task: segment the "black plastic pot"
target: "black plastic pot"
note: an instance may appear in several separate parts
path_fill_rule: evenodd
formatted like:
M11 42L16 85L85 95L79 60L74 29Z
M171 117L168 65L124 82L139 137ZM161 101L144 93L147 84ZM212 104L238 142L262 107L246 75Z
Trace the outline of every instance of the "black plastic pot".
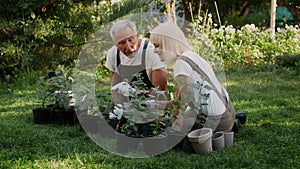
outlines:
M76 119L77 117L74 109L55 108L54 111L55 112L56 120L55 120L57 124L62 125L68 125L72 126L76 124L77 120Z
M244 112L239 112L241 113L237 113L235 118L238 119L239 119L239 120L241 124L245 124L247 120L247 114Z
M51 121L52 117L52 113L51 108L45 107L47 108L36 108L32 109L33 115L33 120L35 124L49 124Z
M147 123L137 124L138 130L138 135L142 137L154 136L153 135L153 126L150 125L153 123L148 122L150 123Z
M56 121L56 114L54 110L55 109L55 105L53 104L49 104L51 105L46 105L47 108L50 109L51 112L50 123L55 123Z

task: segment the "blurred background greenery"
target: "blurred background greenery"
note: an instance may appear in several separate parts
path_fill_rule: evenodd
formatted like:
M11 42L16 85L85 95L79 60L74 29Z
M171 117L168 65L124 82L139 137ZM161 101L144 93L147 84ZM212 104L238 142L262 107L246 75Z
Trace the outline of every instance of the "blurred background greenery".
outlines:
M59 65L71 65L77 57L82 47L93 33L103 25L129 13L156 11L161 12L166 12L168 4L174 2L169 0L143 0L139 1L131 0L47 0L8 0L0 2L0 68L1 80L6 80L17 76L34 74L32 73L38 71L45 73L54 70ZM201 26L207 30L201 32L206 34L219 49L218 53L224 60L227 65L226 61L230 61L237 66L251 65L252 63L257 65L257 60L251 61L257 57L254 53L259 54L260 63L269 63L274 61L275 55L281 55L285 53L297 54L299 47L295 46L296 41L299 37L299 33L287 30L288 34L284 34L278 45L273 45L272 40L265 34L260 37L254 34L250 35L256 39L248 42L249 39L239 39L237 34L233 34L231 41L225 41L225 34L217 36L210 31L216 29L221 30L232 25L234 29L242 31L244 26L248 24L253 24L259 29L260 35L269 27L270 17L270 0L231 0L230 3L225 0L219 0L213 1L203 0L199 1L177 0L175 9L178 16L183 17L187 20ZM277 0L277 28L281 28L286 29L285 25L299 25L299 12L300 0ZM290 40L291 44L289 48L284 48L288 45L283 45L284 40ZM239 46L245 43L249 44L244 46L242 52ZM210 27L207 18L211 18ZM254 48L251 42L256 44ZM248 57L247 53L252 53Z

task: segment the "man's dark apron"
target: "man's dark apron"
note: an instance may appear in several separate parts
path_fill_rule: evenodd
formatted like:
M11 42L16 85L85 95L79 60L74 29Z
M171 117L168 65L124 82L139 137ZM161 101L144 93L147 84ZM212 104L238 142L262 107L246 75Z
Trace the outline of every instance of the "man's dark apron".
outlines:
M154 87L147 74L145 61L146 59L146 49L148 45L149 40L145 40L142 53L142 60L140 65L122 65L120 62L120 52L118 48L117 53L116 59L117 63L117 71L115 71L115 84L117 84L121 82L126 81L132 86L132 83L135 82L141 78L140 80L142 81L144 85L142 86L136 86L140 88L148 90ZM115 127L118 131L120 126L121 127L124 123L125 124L127 119L123 117L122 117L119 123L119 126L115 126ZM145 133L145 129L143 129L143 125L142 124L138 131L141 135L141 133ZM124 97L121 94L116 97L123 97L122 99L120 100L124 101L128 101L128 97ZM146 129L146 132L148 132L148 129ZM139 76L136 75L140 74L139 75Z
M142 56L142 60L140 65L122 65L120 62L120 51L118 48L117 53L117 58L116 56L117 62L117 68L115 80L116 80L116 84L117 84L124 81L125 80L130 84L138 80L136 76L138 74L140 74L142 78L143 79L141 79L146 86L143 87L143 88L148 90L154 87L147 74L146 70L146 66L145 62L146 58L146 49L149 41L147 40L146 40L143 47Z

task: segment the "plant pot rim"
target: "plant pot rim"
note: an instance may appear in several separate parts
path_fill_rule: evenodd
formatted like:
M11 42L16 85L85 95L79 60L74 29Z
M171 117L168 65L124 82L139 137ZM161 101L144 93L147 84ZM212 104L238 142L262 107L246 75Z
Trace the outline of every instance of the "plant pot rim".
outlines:
M220 132L217 132L213 134L212 139L215 140L222 139L220 138L224 137L224 133Z
M44 110L49 109L51 108L46 107L37 107L32 109L33 110L39 110L46 109Z
M200 135L201 134L201 136L205 136L213 134L212 133L212 129L208 128L200 128L202 129L198 129L191 131L192 132L188 133L188 136L187 134L188 138L198 138ZM203 134L200 132L202 132L206 132ZM195 135L196 134L198 135Z
M212 129L208 128L200 128L202 129L197 129L190 132L187 136L189 141L192 142L197 142L201 143L206 141L206 140L211 138L213 134L212 131Z

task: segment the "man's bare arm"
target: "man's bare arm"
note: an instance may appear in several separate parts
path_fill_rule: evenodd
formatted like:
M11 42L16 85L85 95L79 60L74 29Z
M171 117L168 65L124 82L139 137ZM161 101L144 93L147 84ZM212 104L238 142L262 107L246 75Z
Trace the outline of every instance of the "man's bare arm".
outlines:
M115 77L115 73L112 71L110 71L111 81L111 85L113 86L117 84Z
M155 87L158 87L159 90L166 90L167 87L168 75L167 71L164 69L157 69L152 71L152 82Z

